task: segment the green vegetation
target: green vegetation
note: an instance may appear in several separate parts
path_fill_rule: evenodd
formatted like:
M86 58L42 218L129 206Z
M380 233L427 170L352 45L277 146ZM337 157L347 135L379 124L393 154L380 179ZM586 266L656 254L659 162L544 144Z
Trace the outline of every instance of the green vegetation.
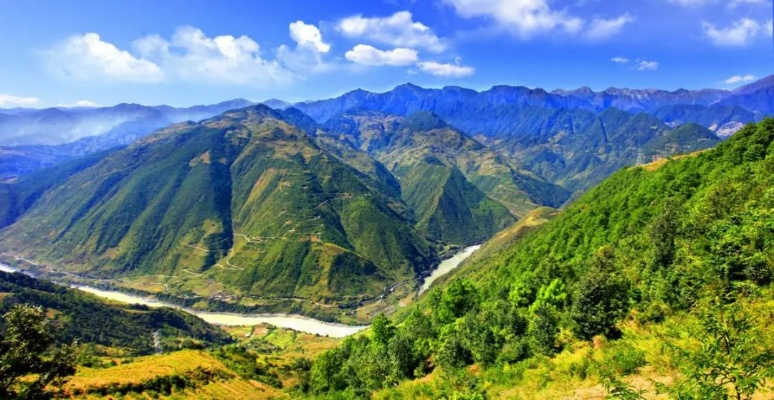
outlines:
M714 150L618 172L551 221L525 235L517 244L461 267L464 279L454 279L443 289L432 291L398 324L379 317L368 335L346 339L341 346L317 358L309 375L309 393L345 397L383 397L436 397L464 391L472 398L494 391L513 393L523 383L534 396L553 382L605 378L605 385L620 398L636 398L640 390L620 380L647 367L679 379L658 384L674 398L745 398L769 385L765 379L774 371L772 359L773 340L761 330L771 322L766 310L774 264L774 120L768 118L756 125L749 125ZM431 373L432 380L408 381ZM463 384L443 389L450 381ZM669 350L654 354L666 344Z
M219 295L256 296L268 299L301 299L310 303L350 305L381 296L391 285L411 279L430 268L437 259L435 250L413 226L411 214L399 196L396 180L385 177L386 169L363 161L367 156L352 148L339 148L331 154L313 137L286 122L280 115L262 105L230 112L199 124L185 123L166 128L125 149L115 151L46 190L13 224L0 231L0 247L7 253L91 277L143 291L146 285L184 297ZM10 190L21 189L9 183Z
M567 198L568 194L565 190L515 168L505 158L451 126L432 113L418 112L403 118L371 112L352 111L327 123L326 127L335 132L342 132L345 138L370 154L390 169L400 182L404 200L415 212L418 230L435 241L457 244L469 244L483 241L540 205L560 206Z
M75 346L55 347L51 324L45 317L42 308L25 304L14 306L1 317L0 322L0 398L33 399L42 399L51 398L50 386L60 387L66 382L67 378L75 373ZM28 380L28 376L35 374L34 378Z
M153 309L139 305L109 305L88 294L16 273L12 274L0 272L0 312L9 312L20 304L31 304L41 308L50 316L52 325L56 328L52 334L58 343L65 344L76 342L120 349L127 354L150 354L154 351L152 335L160 330L163 348L176 350L182 346L192 347L228 344L232 340L226 333L194 316L182 311L167 308Z

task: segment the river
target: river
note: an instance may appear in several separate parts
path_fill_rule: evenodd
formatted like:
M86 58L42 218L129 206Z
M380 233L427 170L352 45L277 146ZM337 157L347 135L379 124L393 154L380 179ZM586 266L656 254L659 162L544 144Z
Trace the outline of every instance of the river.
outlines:
M457 268L461 263L482 246L480 245L467 247L450 258L442 261L439 265L423 283L418 293L421 294L429 288L435 280Z
M9 273L18 272L22 272L18 270L3 264L0 264L0 271Z
M243 314L216 312L198 311L159 301L153 298L140 296L116 291L103 290L87 286L73 286L80 290L100 297L127 304L141 304L151 307L169 307L176 308L197 316L210 323L225 326L239 326L263 324L268 324L307 333L338 338L349 336L366 329L367 325L355 326L326 322L298 315L286 314ZM427 278L420 289L420 293L424 292L438 278L454 269L481 246L472 246L464 249L452 257L441 262L437 269ZM23 271L0 263L0 271L9 272L25 272Z

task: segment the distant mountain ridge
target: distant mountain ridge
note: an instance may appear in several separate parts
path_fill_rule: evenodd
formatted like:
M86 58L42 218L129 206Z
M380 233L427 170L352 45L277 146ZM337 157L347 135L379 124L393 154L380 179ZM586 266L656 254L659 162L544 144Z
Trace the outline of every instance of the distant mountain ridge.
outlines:
M128 145L154 131L175 123L187 121L198 121L218 115L229 110L247 107L256 103L243 99L235 99L214 104L179 108L164 105L158 106L148 106L122 103L111 107L78 108L16 109L0 109L0 181L39 170L78 157L119 146ZM279 108L283 103L278 100L271 100L272 108Z
M717 89L676 90L609 88L598 93L587 87L571 90L554 90L550 92L543 89L501 85L482 91L450 86L439 89L427 89L408 83L384 93L374 93L358 89L335 98L292 104L283 100L271 99L263 103L279 111L294 107L307 114L318 123L324 123L337 116L353 110L374 111L395 115L406 116L418 111L430 111L471 136L508 137L538 134L539 123L552 124L552 111L585 111L587 120L605 109L614 108L633 113L645 112L658 117L661 121L673 127L686 123L696 123L708 128L720 137L728 137L747 123L754 122L774 112L774 75L730 91ZM230 110L255 104L242 98L211 105L181 108L127 104L98 108L0 109L0 181L41 169L72 158L117 146L126 145L155 130L177 122L202 120Z
M768 99L774 84L774 75L732 91L716 89L689 90L683 89L675 90L610 88L600 92L596 92L587 87L571 90L556 90L549 92L543 89L501 85L482 91L450 86L439 89L427 89L411 84L405 84L383 93L373 93L359 89L331 99L298 103L294 105L319 122L324 122L338 114L355 109L377 111L400 115L407 115L417 111L431 111L448 120L456 113L468 109L495 108L519 108L534 107L551 110L563 109L584 110L597 113L609 108L614 108L633 113L643 112L654 113L665 107L684 106L695 106L696 114L711 106L740 107L748 111L750 115L736 116L739 120L720 119L711 123L719 126L736 122L746 123L756 121L774 112L774 107ZM707 124L692 112L684 115L680 123L692 122Z

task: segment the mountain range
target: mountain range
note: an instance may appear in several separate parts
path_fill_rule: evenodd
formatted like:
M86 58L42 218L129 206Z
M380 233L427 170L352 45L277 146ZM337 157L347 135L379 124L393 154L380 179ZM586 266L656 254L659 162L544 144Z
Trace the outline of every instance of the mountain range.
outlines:
M221 298L238 305L266 311L287 311L291 302L294 311L338 317L337 307L349 309L382 296L408 296L412 291L395 291L396 286L414 287L447 253L460 246L481 243L540 207L559 208L622 167L716 146L722 140L706 123L668 123L649 111L681 99L685 110L706 110L732 98L757 98L772 87L765 81L734 91L667 92L610 90L596 94L587 90L551 93L523 88L497 87L482 93L460 88L424 89L407 84L380 95L357 90L337 99L292 105L276 100L246 107L244 100L182 110L167 107L117 106L112 111L134 116L122 123L137 127L129 133L116 126L110 132L64 144L4 147L6 161L25 153L38 162L30 172L9 174L0 186L0 253L127 288L189 298ZM48 121L39 113L62 119L68 112L14 110L15 121ZM110 114L107 109L71 110L82 121ZM196 122L188 120L219 111L219 115ZM157 123L165 126L148 134L142 132ZM602 109L596 98L613 99ZM34 172L48 162L57 167ZM44 163L34 155L51 154ZM754 120L760 111L748 111Z
M280 111L294 106L322 125L351 111L373 111L405 117L417 111L432 112L470 136L503 139L536 135L556 134L564 128L558 121L569 118L583 122L592 120L602 111L613 108L634 114L645 113L654 116L671 128L691 122L707 127L720 137L728 137L747 123L757 121L774 110L774 75L733 90L710 89L669 91L653 89L639 90L612 88L597 92L587 88L548 91L523 87L497 86L482 92L456 87L426 89L410 84L402 85L382 94L356 90L332 99L293 104L279 99L268 100L263 103ZM216 104L184 108L124 104L101 108L0 109L0 179L8 179L94 152L128 144L145 135L173 123L199 120L217 115L228 110L255 104L242 98Z

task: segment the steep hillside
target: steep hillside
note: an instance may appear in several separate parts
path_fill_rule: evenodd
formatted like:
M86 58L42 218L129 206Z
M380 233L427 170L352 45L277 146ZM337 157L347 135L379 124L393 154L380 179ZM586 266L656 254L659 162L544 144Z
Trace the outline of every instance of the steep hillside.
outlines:
M576 112L558 115L542 128L539 135L519 135L505 139L492 139L481 137L485 143L539 175L572 191L582 191L598 183L619 169L666 155L697 149L709 148L718 143L717 137L713 140L706 139L714 135L710 132L692 142L688 138L680 144L673 143L674 130L655 117L644 113L632 114L611 108L596 115L580 115Z
M100 278L155 275L173 291L193 291L208 295L222 291L268 297L296 297L321 301L354 301L378 295L395 282L409 280L433 264L435 253L395 206L400 200L372 189L382 185L319 147L314 138L283 120L279 114L264 106L255 106L198 123L181 123L162 130L125 149L116 151L44 193L15 223L0 232L0 248L9 253Z
M470 106L448 109L429 107L451 125L500 154L500 162L509 164L524 177L516 186L521 186L528 194L550 196L548 190L542 191L533 184L540 181L528 178L531 173L572 192L586 190L622 167L649 160L640 156L655 157L670 153L671 145L666 147L658 139L674 129L652 115L641 113L634 114L611 107L597 113L581 109L552 109L523 105L475 103ZM324 124L328 131L342 133L346 139L363 150L376 155L386 166L391 167L379 154L389 147L391 138L404 119L397 115L389 115L381 112L356 109L330 119ZM680 150L712 147L717 142L700 140L695 146L683 146ZM729 126L719 125L717 121L699 118L704 122L709 122L713 129L727 133ZM539 204L558 206L554 198L532 199ZM685 114L673 115L671 121L681 122ZM651 140L646 154L640 154ZM516 213L523 216L523 209ZM735 119L735 113L728 118Z
M228 334L196 317L182 311L167 308L151 309L144 306L130 306L105 303L93 296L18 273L11 274L0 271L0 315L4 314L15 304L29 304L42 307L54 319L56 340L64 345L76 341L86 344L110 347L123 351L130 355L149 354L154 351L153 338L154 332L159 331L162 342L165 346L176 349L183 340L202 346L224 345L232 341Z
M560 206L569 194L564 190L541 180L530 174L513 168L506 159L453 127L431 113L419 112L405 118L373 112L352 112L335 118L325 125L327 130L340 134L340 141L351 143L372 155L391 170L400 181L404 198L416 213L420 230L434 238L459 244L482 241L514 221L513 216L519 217L540 205Z
M721 398L752 393L770 386L757 371L774 369L774 339L768 332L771 285L774 271L774 120L770 119L748 126L715 149L618 172L548 222L501 251L488 254L460 268L464 279L455 279L431 293L397 326L385 318L375 320L368 336L347 340L342 346L316 359L310 375L310 393L352 392L366 396L381 389L378 398L461 395L544 398L546 388L564 389L567 396L584 396L578 388L605 382L605 387L589 388L585 396L603 396L606 388L612 393L636 399L641 384L630 387L625 376L642 372L648 393L666 393L675 398ZM718 381L744 373L750 380Z
M714 147L721 141L711 130L700 125L692 123L688 123L680 126L664 135L653 139L643 146L643 153L650 158L661 158L679 154L689 153L703 149Z

